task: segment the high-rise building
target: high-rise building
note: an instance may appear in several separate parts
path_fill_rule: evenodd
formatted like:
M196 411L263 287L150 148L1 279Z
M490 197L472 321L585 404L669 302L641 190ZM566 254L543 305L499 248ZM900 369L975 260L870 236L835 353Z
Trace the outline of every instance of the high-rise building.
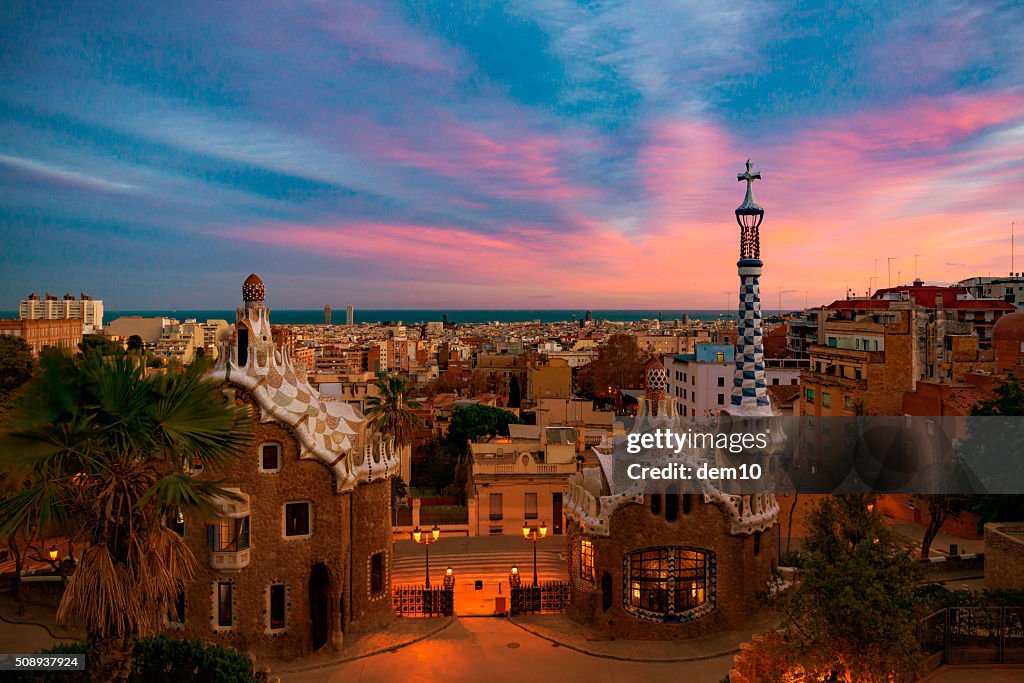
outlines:
M324 325L332 325L332 310L329 305L325 305L324 310Z
M45 298L41 298L33 293L27 299L20 301L19 318L23 320L56 320L65 319L82 321L83 333L89 334L99 331L103 326L103 302L82 293L78 300L68 292L62 298L46 293Z
M354 308L351 304L346 307L346 325L350 326L354 325Z

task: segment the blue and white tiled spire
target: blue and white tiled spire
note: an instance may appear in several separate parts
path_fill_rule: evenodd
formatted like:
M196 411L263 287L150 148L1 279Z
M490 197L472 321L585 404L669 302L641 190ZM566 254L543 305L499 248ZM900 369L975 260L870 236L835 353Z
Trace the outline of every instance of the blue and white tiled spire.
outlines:
M752 163L748 160L746 164L746 172L738 175L738 180L747 182L745 201L735 211L737 221L741 229L740 259L737 263L740 280L740 290L738 316L738 331L734 379L729 412L740 412L751 414L771 414L765 375L762 318L759 284L763 264L759 252L759 227L765 210L754 200L752 187L753 181L761 178L760 173L751 172Z

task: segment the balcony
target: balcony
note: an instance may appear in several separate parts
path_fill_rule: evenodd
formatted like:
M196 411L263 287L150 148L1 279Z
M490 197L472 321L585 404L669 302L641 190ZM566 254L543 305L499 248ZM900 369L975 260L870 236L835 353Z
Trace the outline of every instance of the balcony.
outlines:
M225 573L237 572L246 567L250 564L251 556L251 548L245 548L241 550L233 550L211 551L209 561L212 568Z

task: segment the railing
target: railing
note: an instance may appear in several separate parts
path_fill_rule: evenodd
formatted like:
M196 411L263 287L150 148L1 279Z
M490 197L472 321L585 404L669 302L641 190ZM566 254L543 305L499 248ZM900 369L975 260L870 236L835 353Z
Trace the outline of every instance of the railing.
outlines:
M939 664L1024 664L1024 607L955 607L941 610L928 616L918 624L917 638L925 655Z
M570 586L569 582L549 581L541 581L538 586L524 586L510 588L510 610L512 615L528 613L544 613L563 612L567 609L570 599Z
M454 590L450 588L427 588L423 585L405 585L393 587L393 607L396 614L402 617L417 617L452 616L454 612L453 601Z

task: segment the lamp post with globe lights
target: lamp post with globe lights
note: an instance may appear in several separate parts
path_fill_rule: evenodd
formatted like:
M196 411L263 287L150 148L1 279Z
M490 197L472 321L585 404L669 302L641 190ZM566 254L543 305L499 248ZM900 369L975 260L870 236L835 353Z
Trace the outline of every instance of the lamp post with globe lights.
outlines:
M439 526L435 524L433 528L428 532L423 532L418 525L412 532L412 538L416 543L424 545L425 549L425 587L429 589L431 586L430 581L429 558L429 545L439 540L440 532Z
M532 526L524 522L522 530L523 535L526 540L532 541L533 545L533 581L532 586L538 587L537 558L537 541L546 537L547 531L546 522L541 522L540 526Z

